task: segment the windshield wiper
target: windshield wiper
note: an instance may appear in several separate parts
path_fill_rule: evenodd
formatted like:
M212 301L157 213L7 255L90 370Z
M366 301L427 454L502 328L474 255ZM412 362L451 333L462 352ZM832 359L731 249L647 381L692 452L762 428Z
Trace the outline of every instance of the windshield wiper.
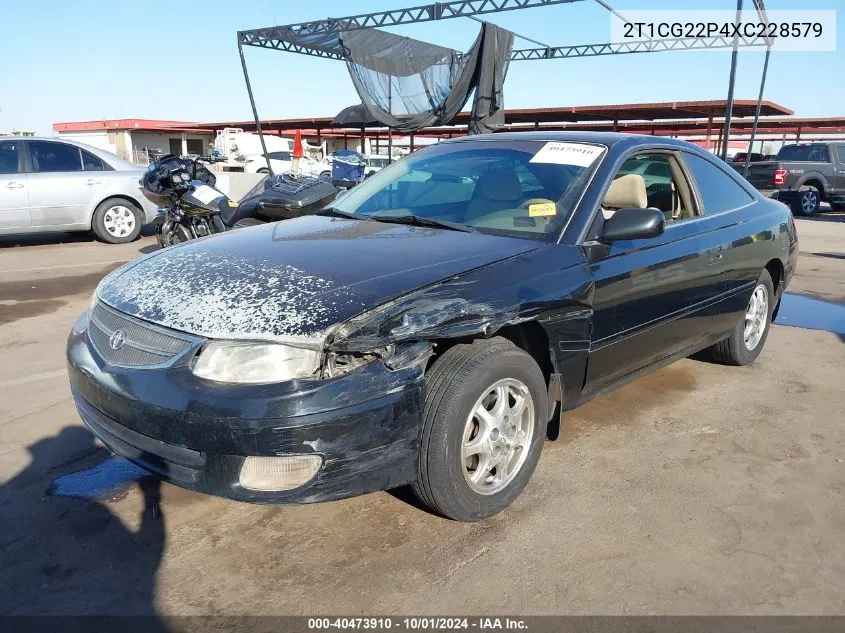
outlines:
M364 220L368 218L356 214L340 210L334 207L326 207L315 212L314 215L350 219Z
M369 219L382 222L431 227L464 232L478 232L475 228L450 221L434 219L412 214L402 214L400 215L370 215Z

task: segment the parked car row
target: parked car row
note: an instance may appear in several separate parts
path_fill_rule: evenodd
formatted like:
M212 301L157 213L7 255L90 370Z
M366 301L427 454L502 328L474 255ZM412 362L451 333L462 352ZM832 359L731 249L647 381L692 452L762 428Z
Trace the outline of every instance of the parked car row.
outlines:
M743 366L757 359L796 265L798 245L792 214L782 203L765 198L730 167L692 144L669 139L618 134L533 132L467 137L434 144L369 177L314 214L195 240L124 265L103 280L67 339L67 361L72 393L84 424L115 452L181 486L244 501L278 504L326 501L409 484L421 501L434 511L456 520L475 521L510 506L529 482L547 437L554 437L563 412L671 362L702 350L723 363Z

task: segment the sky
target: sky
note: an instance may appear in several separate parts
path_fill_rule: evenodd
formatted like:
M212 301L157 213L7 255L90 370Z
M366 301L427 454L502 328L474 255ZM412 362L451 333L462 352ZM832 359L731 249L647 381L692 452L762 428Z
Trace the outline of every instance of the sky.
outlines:
M252 119L236 46L236 31L425 4L428 0L205 0L200 3L181 3L165 0L130 2L83 0L0 0L0 20L5 26L0 37L0 68L4 69L0 91L0 130L27 129L50 136L55 122L119 118L145 118L207 122ZM730 53L729 52L670 52L573 59L513 62L510 66L504 92L506 107L542 107L715 99L726 98ZM247 47L246 56L261 118L333 115L358 100L343 62ZM845 0L766 0L768 9L837 9L837 52L813 53L773 52L765 98L793 109L798 116L845 116ZM486 18L503 27L554 46L609 42L611 16L594 0L584 0L569 4L500 13ZM469 49L481 25L462 18L389 29L396 33L461 50ZM609 0L616 10L681 8L736 9L735 0ZM761 51L742 51L739 58L735 98L756 100L763 59ZM531 43L517 39L516 47L533 47Z

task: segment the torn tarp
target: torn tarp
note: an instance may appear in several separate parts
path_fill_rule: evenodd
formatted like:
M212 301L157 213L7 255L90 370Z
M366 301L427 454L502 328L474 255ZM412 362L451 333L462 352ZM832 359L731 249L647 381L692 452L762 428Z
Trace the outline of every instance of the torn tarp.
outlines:
M336 125L367 125L371 120L400 131L412 131L425 127L448 124L466 103L474 90L475 96L469 128L470 134L492 131L504 124L503 86L514 37L512 33L490 23L484 23L478 37L470 50L465 54L446 48L377 30L355 30L342 32L339 37L353 83L362 101L361 105L346 109L335 118Z

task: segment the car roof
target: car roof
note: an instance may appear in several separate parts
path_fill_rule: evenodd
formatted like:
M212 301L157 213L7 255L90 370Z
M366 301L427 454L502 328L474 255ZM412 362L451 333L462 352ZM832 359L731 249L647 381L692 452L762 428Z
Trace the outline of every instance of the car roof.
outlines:
M113 153L72 139L56 137L28 136L26 137L8 137L17 139L23 141L40 141L57 142L75 146L85 149L107 163L114 169L118 171L133 170L143 170L143 167L138 166L131 163ZM0 140L5 140L6 137L0 137Z
M509 141L554 141L592 143L604 145L609 148L617 144L623 143L627 146L633 147L640 144L645 146L664 145L674 146L685 149L692 149L702 152L701 148L691 143L676 139L660 136L607 132L573 131L527 131L523 132L503 132L499 133L468 136L444 140L442 143L456 143L482 140Z

